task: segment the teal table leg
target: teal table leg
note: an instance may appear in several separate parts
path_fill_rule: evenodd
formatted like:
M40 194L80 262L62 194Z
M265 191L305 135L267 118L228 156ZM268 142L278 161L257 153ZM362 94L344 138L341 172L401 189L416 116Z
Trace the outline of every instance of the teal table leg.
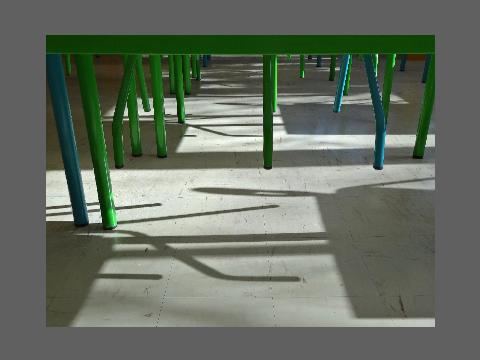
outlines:
M140 129L138 112L138 108L136 86L135 75L134 73L130 83L127 100L129 123L130 137L132 156L138 157L142 155L142 151L140 135ZM126 56L124 56L124 65L126 65Z
M163 158L167 156L166 134L164 116L164 103L163 82L162 78L161 55L150 55L150 62L152 82L153 103L154 109L154 118L156 139L157 151L157 156Z
M338 113L340 111L342 100L344 89L347 74L347 70L350 59L350 55L348 54L342 56L342 61L337 87L336 95L334 103L333 111L334 113Z
M379 58L378 53L377 53L373 55L373 61L375 76L378 76L378 64Z
M334 81L335 77L336 63L336 56L331 56L330 59L330 68L329 77L329 81Z
M79 84L83 106L88 137L92 159L103 225L104 229L114 229L117 225L116 213L113 198L104 133L97 86L93 64L93 59L92 55L75 55L75 60L77 68Z
M273 146L273 123L272 100L272 75L271 77L272 69L272 55L263 55L263 150L264 168L268 170L272 168Z
M72 72L71 55L69 54L65 54L65 62L66 72L68 76L70 76Z
M66 83L62 64L61 55L55 54L46 55L46 62L47 78L60 146L63 161L74 221L75 226L83 226L88 225L89 221L78 157L74 131Z
M429 54L427 54L426 57L423 71L422 78L422 83L425 83L427 78L428 70L431 58L431 55Z
M143 66L143 62L142 57L141 55L137 55L137 60L135 64L136 68L136 72L139 83L140 90L143 108L145 112L150 112L151 110L148 93Z
M350 79L351 75L352 63L353 56L351 55L350 55L347 72L345 84L344 88L343 93L344 96L348 95L348 93L350 85Z
M175 82L176 93L177 109L177 113L178 123L185 123L185 119L184 96L183 80L182 67L182 55L174 55L174 64L175 76L174 74Z
M378 170L383 169L384 159L384 154L386 131L386 122L377 81L375 74L372 55L368 55L363 55L370 91L375 114L376 126L375 148L374 157L374 163L373 167Z
M119 93L117 99L112 124L112 131L114 155L115 167L121 169L124 165L124 155L123 132L123 119L130 85L134 75L134 67L136 60L135 55L128 55Z
M305 55L301 54L303 55L300 55L300 73L299 71L300 78L304 78L305 74Z
M169 80L169 86L170 94L175 94L175 80L174 61L174 55L168 55L168 60Z
M384 77L383 86L382 99L382 103L385 116L385 120L387 124L388 118L390 101L391 89L392 91L393 75L394 71L396 54L388 54L386 58L385 70Z
M322 57L321 55L317 55L316 61L317 59L316 66L317 67L321 67L322 65Z
M277 108L278 78L278 59L277 55L272 55L272 88L273 92L272 99L272 106L273 112L275 112Z
M190 63L190 55L182 55L182 66L183 76L184 82L185 94L190 95L191 93L191 84Z
M201 72L200 59L200 55L195 55L195 60L196 64L197 72L196 80L199 81L201 80Z
M423 158L425 150L426 142L434 104L435 94L435 54L430 54L430 62L428 67L428 71L424 93L423 101L417 132L415 145L413 153L413 158L419 159Z

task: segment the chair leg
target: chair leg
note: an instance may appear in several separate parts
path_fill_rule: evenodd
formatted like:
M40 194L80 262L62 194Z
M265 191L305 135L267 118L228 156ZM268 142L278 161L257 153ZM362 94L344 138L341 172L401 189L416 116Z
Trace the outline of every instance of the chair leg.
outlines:
M431 56L430 54L427 54L426 57L423 71L422 78L422 83L426 83L427 76L428 72L429 64L430 64Z
M195 58L197 70L197 75L196 80L199 81L201 80L201 72L200 59L200 55L195 55Z
M264 168L268 170L272 168L273 146L273 124L272 101L272 55L263 55L263 150Z
M338 81L336 95L334 103L333 111L334 113L338 113L340 111L342 100L344 89L347 73L348 66L350 59L350 54L347 54L342 56L342 62Z
M84 54L79 54L74 56L77 68L79 84L83 106L88 136L98 195L103 225L104 229L114 229L117 225L116 213L113 198L105 141L97 86L93 64L93 59L92 55Z
M378 53L375 53L373 56L373 60L374 70L375 76L378 76L378 66L379 58Z
M430 54L430 60L424 93L423 102L418 125L415 145L413 153L413 158L419 159L423 158L425 150L426 142L434 104L435 96L435 54Z
M131 79L130 84L127 100L128 115L129 119L130 140L131 146L132 156L137 157L142 156L142 151L140 133L140 126L139 122L138 109L137 96L135 74L133 74L133 78ZM128 58L124 55L124 65L126 65L126 59ZM136 57L136 61L138 61L138 55L133 55Z
M143 108L145 112L150 112L151 110L148 93L143 66L142 56L138 54L137 59L137 60L135 64L136 70L136 74L138 79L140 90Z
M300 55L300 69L299 74L300 78L304 78L305 74L305 55L301 54L303 55Z
M166 132L165 128L164 111L164 96L162 74L162 65L161 63L162 55L150 55L150 63L152 83L153 102L154 112L154 118L157 152L157 157L163 158L167 156Z
M182 69L184 85L185 92L186 96L191 94L191 83L190 62L190 55L182 55Z
M191 55L191 64L192 78L196 79L197 77L197 70L196 55Z
M335 77L336 63L336 56L331 56L330 59L330 68L329 77L329 81L334 81Z
M69 54L65 54L65 62L66 72L68 76L70 76L72 72L71 55Z
M368 55L363 55L369 86L375 115L376 125L375 150L374 155L374 163L373 167L378 170L383 169L384 159L384 154L386 131L386 123L377 81L374 70L372 55L366 54Z
M382 98L382 104L384 112L385 117L385 121L387 124L388 119L390 100L392 86L393 80L393 73L394 71L396 54L388 54L386 58L385 70L384 75L383 85Z
M175 94L175 80L174 61L174 55L168 55L168 60L169 80L169 84L170 94Z
M400 58L401 60L400 65L400 69L398 69L402 72L404 72L406 67L407 60L407 56L406 54L402 54Z
M178 123L185 123L185 119L184 96L183 78L182 67L182 55L174 55L175 85L176 90L177 112Z
M272 99L272 108L273 112L275 112L277 108L277 101L278 81L278 59L277 55L272 55L272 92L273 90Z
M83 226L88 225L89 221L80 168L70 107L67 89L62 64L61 55L55 54L48 54L46 57L46 63L47 77L56 126L65 172L74 221L75 226Z
M124 154L123 131L123 121L130 85L133 78L134 70L134 64L136 60L134 55L128 55L122 80L120 90L118 95L113 118L112 125L113 148L114 152L114 160L116 168L122 168L124 165Z
M353 57L354 56L350 55L347 72L345 84L343 94L344 96L348 95L350 84L351 71L352 67L352 61Z

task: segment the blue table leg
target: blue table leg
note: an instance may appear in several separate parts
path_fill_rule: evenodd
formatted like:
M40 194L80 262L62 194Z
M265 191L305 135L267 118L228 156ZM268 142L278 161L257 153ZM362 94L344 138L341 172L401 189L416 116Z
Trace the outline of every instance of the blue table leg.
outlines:
M83 186L79 163L71 114L68 96L62 64L61 55L57 54L46 55L46 67L48 84L50 91L57 131L59 139L69 193L75 225L80 226L88 225L88 214L85 199Z
M340 112L341 105L343 96L348 67L350 60L350 54L347 54L342 56L342 62L338 81L336 95L333 110L334 114Z
M202 55L203 67L207 67L208 65L208 59L207 55L203 54L205 55Z
M430 66L431 56L429 53L426 57L423 71L422 78L422 83L426 83L429 66Z
M375 74L372 55L363 55L369 86L375 115L376 125L375 150L374 155L374 163L373 167L378 170L383 170L385 141L386 133L386 122L378 85Z
M402 72L405 71L406 64L407 60L407 56L408 55L405 54L401 55L400 69L398 69Z
M317 55L317 60L316 67L321 67L322 65L322 57L321 55Z

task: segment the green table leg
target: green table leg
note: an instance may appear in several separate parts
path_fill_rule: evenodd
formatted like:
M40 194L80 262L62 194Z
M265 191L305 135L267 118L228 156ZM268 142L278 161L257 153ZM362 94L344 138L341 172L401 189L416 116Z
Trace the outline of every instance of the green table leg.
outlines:
M175 76L174 74L175 82L176 93L177 109L177 117L179 123L185 123L185 119L184 96L183 80L182 67L182 55L174 55L174 68Z
M273 123L272 100L272 55L263 55L263 148L264 168L268 170L272 168L273 146Z
M343 95L348 95L349 88L350 84L350 80L352 64L352 60L353 56L350 56L348 65L347 70L346 80L344 88Z
M130 137L132 156L138 157L142 155L142 151L140 135L140 129L138 112L138 108L136 87L135 74L133 74L133 77L130 82L129 90L127 100L129 123ZM124 56L124 63L126 66L126 56Z
M430 62L428 72L424 93L424 97L419 121L415 145L413 153L413 158L421 159L424 155L428 131L433 110L435 95L435 54L431 54Z
M272 55L272 88L273 92L272 99L272 105L273 111L274 113L277 109L277 103L278 83L278 59L277 55Z
M117 222L109 171L107 154L104 135L98 92L93 63L93 59L92 55L75 55L75 60L77 68L79 84L83 106L88 137L94 170L98 196L104 229L112 229L117 226Z
M373 59L374 71L376 77L378 73L378 68L379 56L377 52L376 54L374 54Z
M112 124L112 131L114 155L115 167L121 169L124 165L124 155L123 132L123 119L130 85L133 78L134 70L134 64L136 60L134 55L128 55L127 58L124 72L119 93L117 99Z
M163 158L167 156L166 134L164 116L164 104L163 83L162 76L161 55L150 55L150 62L152 82L153 103L154 109L154 118L156 139L157 151L157 156Z
M388 54L386 58L385 70L383 83L382 100L383 110L384 108L385 121L387 122L388 118L390 101L390 97L392 88L393 76L396 54Z
M148 93L143 66L142 56L138 54L137 59L137 60L135 64L136 68L136 72L139 83L142 102L143 108L145 112L150 112L151 110Z
M190 95L191 93L191 84L190 63L190 55L182 55L182 66L183 76L184 82L185 94Z
M331 56L330 59L330 68L329 77L329 81L334 81L335 77L336 65L336 56Z
M299 72L300 78L304 78L305 74L305 55L300 55L300 74Z
M69 54L65 54L65 62L66 72L68 76L70 76L72 72L71 55Z
M169 80L169 86L170 94L175 94L175 80L174 61L174 55L168 55L168 60Z

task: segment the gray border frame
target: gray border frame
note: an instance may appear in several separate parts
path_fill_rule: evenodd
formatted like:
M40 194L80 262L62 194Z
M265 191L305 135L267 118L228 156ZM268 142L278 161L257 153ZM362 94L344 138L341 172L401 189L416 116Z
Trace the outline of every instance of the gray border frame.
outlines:
M451 358L471 358L466 353L474 350L477 328L473 328L478 296L477 262L479 238L476 229L478 214L479 186L477 148L480 121L473 111L478 102L475 86L478 73L469 63L478 60L478 35L474 34L479 10L474 8L474 2L458 0L448 6L444 2L347 0L341 2L244 0L235 2L211 0L171 2L153 1L72 1L46 1L10 4L1 21L3 90L2 113L2 197L7 199L2 208L2 326L4 330L1 353L12 352L6 359L44 357L51 359L130 358L162 357L167 359L221 355L221 359L252 358L294 358L313 357L345 359L361 355L379 359L432 358L439 354ZM436 329L331 329L327 328L249 329L51 329L45 327L45 127L44 121L46 92L44 47L46 33L169 34L209 33L214 34L435 34L437 57L436 145L437 173L436 192Z

